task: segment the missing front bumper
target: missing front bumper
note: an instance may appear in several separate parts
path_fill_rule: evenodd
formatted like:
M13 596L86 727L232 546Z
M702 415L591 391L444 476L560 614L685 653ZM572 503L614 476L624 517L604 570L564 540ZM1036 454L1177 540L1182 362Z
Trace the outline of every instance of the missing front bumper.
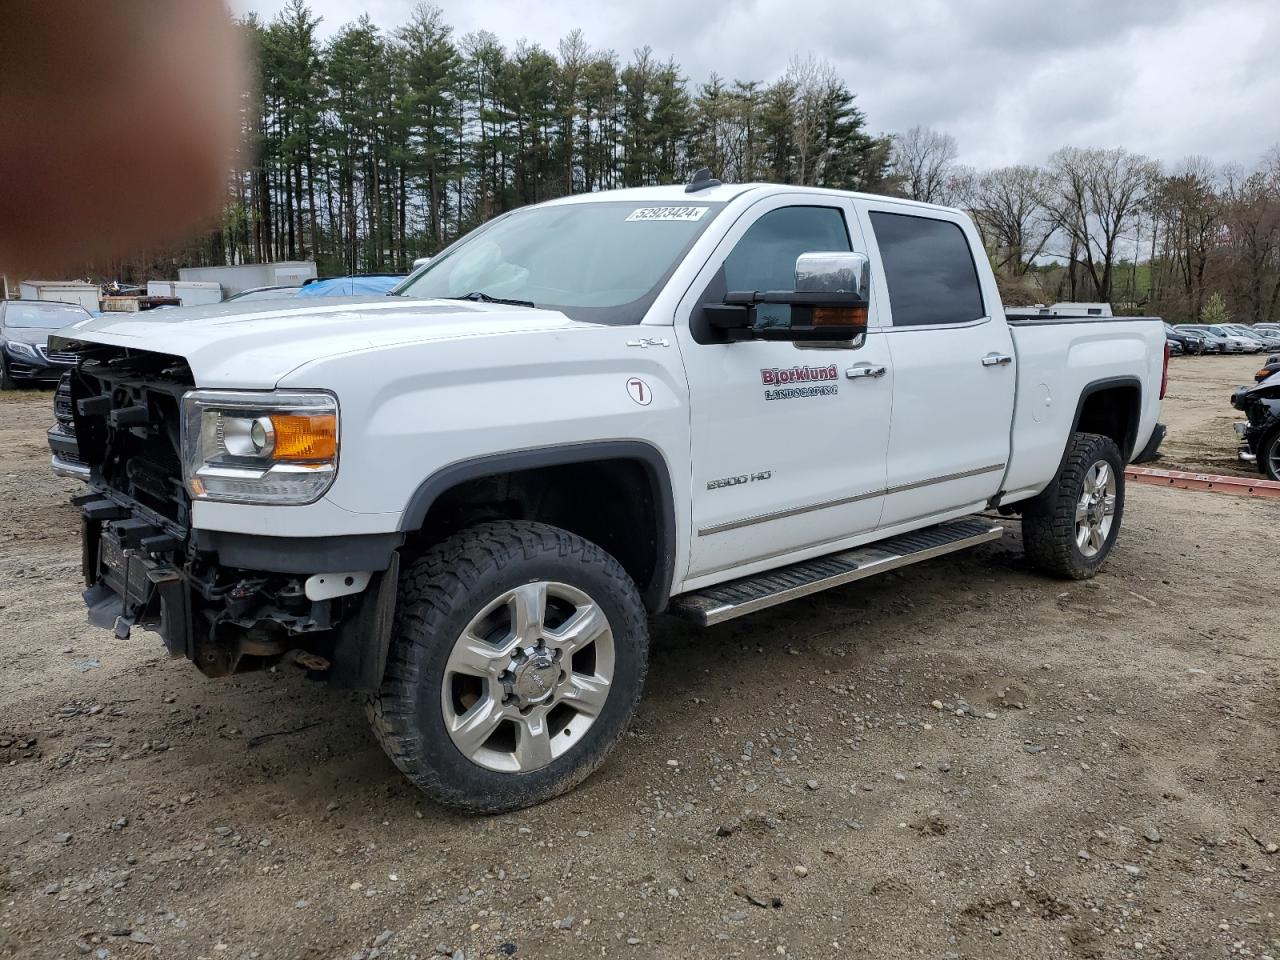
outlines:
M221 563L217 553L196 550L154 531L147 520L134 518L127 507L100 493L74 499L83 506L82 559L86 589L84 595L90 623L126 639L135 626L158 632L170 655L191 660L208 677L223 677L273 663L290 653L302 653L298 660L339 686L369 690L380 684L390 635L399 557L393 549L385 570L350 574L307 574L306 556L276 557L274 565L302 569L297 573L242 569Z

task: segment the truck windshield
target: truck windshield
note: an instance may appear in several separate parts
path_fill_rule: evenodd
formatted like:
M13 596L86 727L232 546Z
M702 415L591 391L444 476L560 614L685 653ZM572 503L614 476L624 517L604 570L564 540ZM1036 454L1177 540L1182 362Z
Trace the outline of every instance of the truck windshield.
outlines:
M589 201L522 209L495 220L458 241L392 292L406 297L514 301L560 311L575 320L616 324L638 324L673 270L724 204L716 203L665 204L618 201Z
M37 305L33 303L10 302L4 305L0 317L2 325L15 328L59 329L75 322L87 319L89 315L84 309L76 305L62 304Z

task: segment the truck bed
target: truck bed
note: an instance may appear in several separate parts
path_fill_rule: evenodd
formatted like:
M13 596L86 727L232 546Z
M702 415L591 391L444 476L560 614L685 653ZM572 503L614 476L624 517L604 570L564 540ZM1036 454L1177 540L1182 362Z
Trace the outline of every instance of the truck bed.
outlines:
M1059 462L1064 440L1073 431L1083 402L1093 390L1128 386L1141 391L1141 411L1133 450L1121 451L1130 458L1142 450L1156 425L1159 408L1159 386L1162 380L1165 334L1160 317L1054 316L1014 311L1006 313L1017 354L1017 378L1010 461L1001 502L1011 503L1035 494L1046 483L1045 465Z

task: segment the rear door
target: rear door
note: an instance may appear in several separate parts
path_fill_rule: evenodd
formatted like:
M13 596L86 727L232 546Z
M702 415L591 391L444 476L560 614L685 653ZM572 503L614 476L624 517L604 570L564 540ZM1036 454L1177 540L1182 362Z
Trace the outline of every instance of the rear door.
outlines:
M887 489L881 528L916 522L935 515L979 508L998 491L1008 462L1017 370L1011 334L1000 307L993 280L986 291L974 258L983 252L970 222L958 213L884 202L859 204L865 230L874 238L880 254L872 258L874 286L887 294L887 325L884 329L894 374L892 426L887 457Z

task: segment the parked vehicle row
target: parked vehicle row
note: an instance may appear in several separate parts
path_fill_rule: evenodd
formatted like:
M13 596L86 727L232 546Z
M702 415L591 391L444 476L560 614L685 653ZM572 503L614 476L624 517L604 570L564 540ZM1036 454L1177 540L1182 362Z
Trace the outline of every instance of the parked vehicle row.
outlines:
M1280 349L1280 329L1273 329L1276 325L1264 324L1253 326L1235 323L1209 325L1197 324L1166 325L1166 335L1173 353L1194 354L1210 353L1223 354L1248 354Z

